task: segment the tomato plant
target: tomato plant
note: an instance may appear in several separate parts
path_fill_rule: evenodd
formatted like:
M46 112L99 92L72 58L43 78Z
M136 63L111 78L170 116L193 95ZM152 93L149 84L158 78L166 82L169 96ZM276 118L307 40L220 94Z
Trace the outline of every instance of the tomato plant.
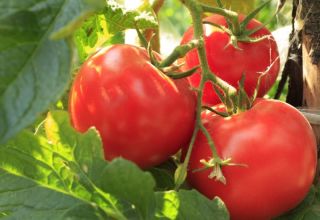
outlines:
M318 175L310 188L315 171L316 151L311 128L303 117L292 107L276 101L260 100L255 102L245 94L243 83L250 96L259 76L263 76L259 96L263 95L275 78L278 66L277 49L269 31L257 21L250 19L267 9L274 7L276 2L265 1L245 18L239 14L249 9L253 0L242 1L230 0L178 0L174 1L154 0L135 1L97 0L92 1L38 0L31 1L12 0L0 2L0 80L0 218L9 219L57 220L72 219L102 220L107 219L126 220L130 219L225 220L234 219L268 219L281 214L280 219L320 219L320 188ZM203 109L216 111L202 102L203 94L210 99L206 83L214 84L225 107L216 107L218 116ZM304 22L302 38L310 31L309 23L316 24L316 16L310 16L318 10L303 11L303 6L300 14L309 16ZM166 35L185 30L192 19L192 28L187 31L183 44L172 48L177 41ZM306 82L316 93L316 83L311 83L312 75L307 74ZM174 49L165 57L153 51L158 50L161 41L161 51L167 54L165 49ZM300 45L295 33L291 37L297 39L290 51L295 51ZM135 30L139 37L140 45L136 40L128 29ZM177 62L187 55L184 67ZM181 146L185 157L183 161L179 158ZM308 120L314 122L314 114L308 114ZM194 81L201 74L199 86ZM157 12L165 10L166 17ZM314 104L305 99L308 107ZM317 51L306 47L307 52ZM289 70L297 66L289 64ZM192 185L184 184L187 179ZM187 12L191 19L185 19ZM314 68L302 67L308 71ZM290 80L292 88L297 87ZM297 205L293 210L283 213ZM167 23L173 23L169 29ZM318 97L312 91L312 97Z
M219 77L236 88L243 74L245 75L245 89L248 95L252 96L257 85L258 78L262 75L260 87L257 96L262 97L269 90L276 80L279 70L280 63L278 51L276 43L269 30L263 27L249 36L255 38L265 36L269 36L265 39L257 42L237 42L238 48L231 44L231 39L230 34L210 24L203 24L205 48L210 69ZM211 84L207 82L204 89L203 100L204 104L213 105L219 103L220 101ZM188 69L199 65L199 61L197 51L193 50L186 55L184 60L185 64L184 68ZM214 14L204 19L204 21L214 23L222 26L227 27L227 20L222 16ZM192 26L185 33L180 44L184 44L193 39L194 31ZM246 28L248 30L256 29L262 25L259 21L253 19L248 24ZM200 81L200 72L193 74L190 78L191 84L197 87ZM240 21L243 20L243 16L240 16Z
M109 160L120 156L133 161L144 168L156 165L166 160L183 146L187 144L191 136L194 125L196 100L194 92L190 88L187 79L173 80L157 69L151 64L147 53L144 49L127 45L115 45L110 47L102 49L86 61L81 68L72 86L70 98L70 113L73 124L76 129L83 132L92 126L96 127L100 133L104 146L105 158Z
M202 133L198 134L191 156L189 165L188 180L191 185L209 198L220 197L226 204L232 219L271 219L295 207L306 195L313 181L316 169L317 153L315 138L308 122L301 113L291 106L279 101L258 99L250 110L227 117L222 117L207 111L202 113L202 119L215 144L218 153L222 159L231 159L234 165L223 166L222 171L226 179L226 184L217 181L209 178L210 170L196 171L204 166L200 161L204 159L209 160L212 154L206 138ZM217 109L222 110L223 106L219 105Z

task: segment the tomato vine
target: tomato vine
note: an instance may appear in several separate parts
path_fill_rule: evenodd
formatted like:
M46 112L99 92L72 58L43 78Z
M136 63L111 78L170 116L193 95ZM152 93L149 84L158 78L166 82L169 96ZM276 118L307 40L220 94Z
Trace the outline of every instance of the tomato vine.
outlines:
M221 170L221 166L227 166L228 164L232 164L232 158L222 159L219 156L216 150L213 140L204 126L201 121L202 101L204 87L206 82L212 83L217 94L220 94L221 101L226 104L226 107L231 115L235 108L241 108L241 103L235 103L234 101L236 96L243 94L238 94L237 89L218 77L210 70L207 58L204 42L203 23L202 16L204 12L209 12L221 15L226 18L230 25L231 45L238 49L237 44L238 41L242 41L250 43L261 41L264 37L257 39L252 39L248 36L261 29L264 25L250 31L245 30L248 23L268 2L264 3L250 14L240 23L239 20L239 14L236 12L221 8L212 7L198 2L194 0L181 0L181 1L189 11L193 21L194 39L198 44L190 46L188 50L193 49L193 46L197 48L201 71L200 82L197 91L197 104L195 132L193 134L188 150L181 168L177 169L176 178L176 189L184 182L186 176L187 168L194 142L195 137L200 129L205 134L212 152L212 160L202 162L208 168L214 168L209 178L214 178L226 184L226 181ZM223 94L220 93L220 88L223 92ZM220 6L223 5L219 1Z
M3 14L0 18L0 186L0 217L11 219L122 219L196 219L268 219L279 216L300 203L299 207L283 218L288 219L307 213L319 216L320 193L319 182L310 188L314 177L317 154L313 134L308 122L297 109L282 102L262 98L276 78L279 65L277 45L269 30L254 18L271 1L266 1L246 16L231 10L229 0L211 0L212 5L206 0L180 0L172 1L183 13L188 12L192 21L191 27L185 31L190 22L181 21L180 34L184 33L179 45L164 60L159 52L159 23L162 5L169 8L164 0L145 1L136 9L128 9L116 0L71 1L59 0L54 1L44 0L27 1L14 0L0 2ZM125 44L125 33L127 29L136 29L145 49L135 45ZM215 97L207 96L207 84ZM207 102L206 97L222 104ZM268 68L274 63L276 68Z

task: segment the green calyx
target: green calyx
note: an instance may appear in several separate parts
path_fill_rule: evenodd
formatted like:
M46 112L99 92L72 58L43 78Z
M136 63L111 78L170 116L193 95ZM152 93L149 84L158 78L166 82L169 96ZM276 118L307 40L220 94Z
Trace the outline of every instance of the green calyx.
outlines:
M211 179L215 179L215 180L220 182L224 184L227 184L226 179L223 174L221 169L223 165L224 166L227 166L231 161L231 159L222 160L219 158L212 158L207 161L203 159L199 161L202 165L203 163L203 167L198 169L193 170L192 172L200 172L206 170L211 169L211 171L208 177Z
M219 14L225 17L229 28L223 26L211 23L212 22L205 21L202 23L212 25L220 29L230 35L230 42L229 44L233 45L236 49L240 49L238 46L238 42L255 43L264 40L270 36L254 37L250 36L263 28L264 28L266 24L262 24L262 25L254 29L250 30L247 29L247 26L252 19L268 4L272 1L270 0L264 3L257 8L244 18L243 21L239 22L239 17L238 13L232 11L226 10L222 5L220 1L220 5L219 3L220 8L211 7L206 5L202 5L204 11Z
M203 167L198 169L193 170L192 172L200 172L206 170L211 170L210 174L209 174L208 178L213 179L220 182L224 184L224 185L227 184L226 178L224 176L222 172L222 167L227 166L235 166L248 167L246 166L248 165L244 164L233 163L231 158L223 159L223 160L219 158L212 158L208 160L203 159L199 161L201 162L199 163L203 164Z
M208 106L202 106L202 109L205 109L214 112L214 113L223 117L228 117L248 110L252 108L253 104L257 97L261 81L264 74L260 75L259 79L258 77L257 85L252 96L253 97L249 97L245 90L245 73L244 73L238 83L238 89L236 93L230 93L229 90L222 91L220 87L218 85L211 81L212 82L212 86L221 101L224 105L226 109L226 112L220 112Z

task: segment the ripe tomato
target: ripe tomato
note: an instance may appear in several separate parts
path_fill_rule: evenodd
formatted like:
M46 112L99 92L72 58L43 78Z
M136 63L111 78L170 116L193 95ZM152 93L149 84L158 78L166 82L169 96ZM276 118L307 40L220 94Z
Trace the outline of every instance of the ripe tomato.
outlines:
M143 168L159 164L175 153L184 145L188 143L194 127L196 99L195 94L191 89L187 79L183 79L174 81L154 67L150 62L148 55L144 49L127 45L115 45L99 51L86 61L81 68L75 80L71 90L69 108L73 125L78 130L84 133L90 126L95 126L101 135L107 160L111 160L116 157L123 157L134 162Z
M246 165L244 166L225 166L221 168L226 180L226 184L207 178L211 170L191 172L204 166L199 161L203 159L208 160L212 154L206 139L202 133L198 134L191 156L189 165L188 178L189 183L207 197L211 199L217 196L223 200L230 212L231 219L252 220L261 220L273 218L295 207L306 195L312 183L315 174L317 155L315 137L308 122L299 111L289 105L279 101L259 99L250 110L225 118L210 112L203 112L202 118L204 125L208 130L222 159L231 158L233 163Z
M259 77L263 72L265 74L262 79L258 94L259 98L266 94L266 93L274 83L278 75L280 64L278 51L276 43L270 32L265 27L251 35L251 37L271 36L269 38L255 43L250 43L238 42L239 50L230 44L230 36L216 27L208 24L203 25L204 31L204 37L205 47L207 54L207 58L210 68L216 75L235 87L238 87L238 82L244 73L245 75L245 90L249 96L253 95ZM209 82L207 82L204 89L203 102L208 105L214 105L221 102ZM184 68L189 69L199 65L198 55L196 50L194 49L187 54L184 60L185 64ZM227 27L227 23L224 17L217 15L213 15L206 18L205 20ZM193 29L191 26L185 33L181 42L182 45L193 39ZM196 73L191 76L190 79L192 85L198 87L200 80L200 74ZM247 29L251 30L258 27L262 24L256 20L251 20L247 26ZM242 20L244 16L240 16L240 20Z

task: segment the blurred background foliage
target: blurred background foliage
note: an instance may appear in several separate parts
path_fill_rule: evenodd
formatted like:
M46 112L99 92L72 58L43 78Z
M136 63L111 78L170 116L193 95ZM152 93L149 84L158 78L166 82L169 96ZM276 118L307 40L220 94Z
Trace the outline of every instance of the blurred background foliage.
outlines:
M171 30L175 34L182 35L188 26L190 26L191 22L190 15L189 17L187 11L178 0L165 0L165 2L161 10L160 9L159 17L161 28L165 31ZM277 16L270 21L271 16L275 13L278 4L278 0L272 0L268 5L263 8L256 18L262 22L262 23L269 22L267 26L272 31L280 27L290 24L291 20L291 10L292 0L287 1L284 7ZM243 13L247 13L251 11L256 7L267 1L265 0L222 0L226 8L234 10ZM216 0L198 0L201 2L211 5L216 6Z

